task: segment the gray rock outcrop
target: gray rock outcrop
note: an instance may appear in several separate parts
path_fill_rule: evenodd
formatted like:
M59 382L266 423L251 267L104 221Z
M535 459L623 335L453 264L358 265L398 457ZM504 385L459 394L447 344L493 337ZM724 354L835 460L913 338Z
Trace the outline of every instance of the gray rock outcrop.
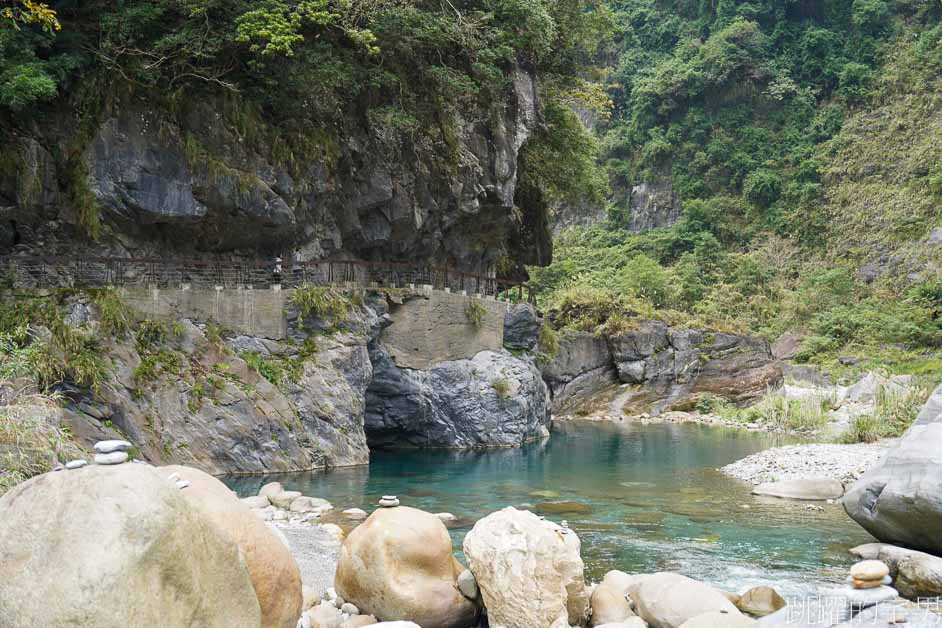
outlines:
M531 304L516 304L509 308L504 318L503 335L503 344L506 348L514 350L532 350L537 344L541 325L542 323L536 310Z
M936 388L912 425L893 450L888 452L881 462L866 473L847 490L842 502L847 513L877 539L942 556L942 492L942 385Z
M740 404L751 402L782 381L782 370L773 358L768 342L759 338L702 330L670 327L660 321L642 320L634 330L606 338L583 332L568 333L561 336L559 352L542 370L554 396L554 410L564 412L577 411L587 400L603 390L619 383L632 386L619 390L616 412L657 414L664 411L689 409L700 395L716 395Z
M673 224L679 219L681 211L681 204L673 189L672 183L668 178L650 183L644 182L632 188L629 199L630 209L630 217L629 228L634 231L642 231L669 226Z
M542 435L550 418L549 394L537 368L529 359L517 358L506 352L482 351L470 359L441 362L426 370L399 368L379 343L372 343L370 349L373 366L373 377L368 389L365 428L370 445L381 447L413 447L466 448L516 446Z

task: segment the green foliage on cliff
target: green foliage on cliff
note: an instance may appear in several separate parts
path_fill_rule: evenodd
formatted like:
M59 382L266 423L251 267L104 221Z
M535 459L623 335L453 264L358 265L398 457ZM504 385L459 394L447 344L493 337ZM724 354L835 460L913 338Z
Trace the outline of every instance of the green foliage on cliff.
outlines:
M942 343L942 302L936 292L942 249L925 244L929 232L942 224L937 163L942 157L939 87L942 83L942 5L908 0L827 0L819 3L734 0L706 3L682 1L629 0L612 4L618 21L613 67L606 86L614 104L612 120L597 125L613 190L607 221L594 227L572 229L557 236L553 265L532 272L545 304L560 304L572 286L603 292L599 304L632 297L659 311L679 310L688 322L775 337L787 329L798 329L806 338L799 359L830 362L844 350L904 362L929 361ZM681 203L680 219L672 226L639 233L628 231L631 187L644 183L669 182Z
M604 109L607 101L597 87L591 65L612 30L611 12L601 0L355 0L143 0L75 2L56 0L44 8L27 1L0 24L0 136L31 131L50 108L66 106L82 118L95 118L104 103L136 95L154 100L171 116L184 116L204 95L234 102L234 118L248 140L261 138L260 149L278 156L277 163L308 163L306 156L319 155L347 136L346 130L366 123L381 145L408 139L418 152L430 150L445 163L458 167L461 156L455 153L454 118L463 117L487 125L509 101L515 69L522 68L539 75L547 122L525 147L528 162L521 175L556 196L598 195L606 184L596 164L597 140L580 126L565 104L577 102ZM79 185L70 185L70 202L90 237L98 234L97 211ZM66 163L85 148L80 140L59 155ZM551 172L566 163L559 177ZM28 4L36 15L21 12Z

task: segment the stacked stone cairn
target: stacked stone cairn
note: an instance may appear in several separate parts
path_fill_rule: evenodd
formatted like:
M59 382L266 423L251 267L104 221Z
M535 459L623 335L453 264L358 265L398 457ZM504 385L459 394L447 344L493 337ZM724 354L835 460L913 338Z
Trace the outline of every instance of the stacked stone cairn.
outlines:
M887 565L880 560L865 560L851 566L847 589L842 593L847 603L847 614L851 617L866 609L881 603L892 601L898 597L898 591L890 586L892 582Z
M101 465L109 465L122 464L130 458L128 452L132 446L128 441L122 440L108 440L97 442L94 446L95 454L94 459L95 463Z

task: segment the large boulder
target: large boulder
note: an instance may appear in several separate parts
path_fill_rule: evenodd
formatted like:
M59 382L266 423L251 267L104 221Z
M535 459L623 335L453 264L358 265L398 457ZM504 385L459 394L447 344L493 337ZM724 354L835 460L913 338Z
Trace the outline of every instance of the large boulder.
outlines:
M591 596L591 625L595 627L606 624L620 622L635 616L628 601L627 595L629 587L633 581L633 577L621 571L614 570L607 572L602 581L594 589Z
M223 531L242 551L261 610L263 628L294 628L302 611L302 595L300 571L288 548L262 519L252 513L246 505L240 502L233 492L217 479L199 470L183 466L169 466L161 469L168 475L175 473L180 479L190 482L190 486L181 492L182 496Z
M508 507L479 520L465 537L463 549L481 592L490 623L508 628L547 628L559 621L561 625L584 625L588 610L588 599L583 574L584 566L580 554L581 545L576 534L530 512Z
M902 545L933 554L942 555L942 484L942 384L935 390L913 424L893 449L889 451L880 463L871 469L849 488L842 502L847 513L876 538L887 543Z
M753 616L760 617L771 614L785 607L787 603L774 588L767 586L758 586L750 589L741 596L736 605L740 610Z
M400 368L379 343L370 346L374 363L374 376L367 393L366 430L370 446L408 447L469 448L516 446L545 435L550 416L550 402L547 388L532 360L515 357L508 352L481 351L472 358L437 363L427 370Z
M81 626L85 628L125 628L129 626L198 626L212 628L261 627L261 612L249 572L238 546L179 490L163 471L139 463L113 466L90 466L78 470L49 473L27 480L0 498L0 562L7 574L0 587L0 622L7 626Z
M678 574L670 573L658 573L638 578L629 586L629 597L634 601L637 614L648 623L651 628L677 628L689 620L705 613L718 612L734 617L740 614L739 610L719 591L697 581Z
M822 501L840 498L844 492L843 484L839 480L824 478L809 478L805 479L796 479L760 484L752 490L753 495L768 496L789 499L816 501Z
M383 620L413 620L424 628L466 628L474 624L477 617L477 607L459 592L455 581L464 569L453 556L451 540L444 524L435 515L407 507L379 508L349 534L342 546L335 578L335 588L339 596L357 606L361 613L374 615Z

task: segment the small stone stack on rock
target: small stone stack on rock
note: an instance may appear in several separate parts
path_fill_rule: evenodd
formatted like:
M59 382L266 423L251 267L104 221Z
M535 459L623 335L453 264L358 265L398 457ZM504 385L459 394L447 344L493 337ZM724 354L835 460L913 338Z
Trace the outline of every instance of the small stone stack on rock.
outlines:
M848 580L849 585L844 595L852 613L894 599L898 597L898 592L893 588L888 586L892 581L889 575L889 567L880 560L864 560L852 566Z
M865 560L852 566L850 570L851 583L854 588L859 589L870 589L890 584L889 577L889 567L881 561L877 560Z
M101 465L110 465L121 464L127 461L129 457L128 451L132 446L130 442L123 440L108 440L95 443L94 448L96 454L94 458L95 463Z
M397 496L393 495L384 495L379 501L379 506L385 508L396 507L400 505L400 501L398 500Z

